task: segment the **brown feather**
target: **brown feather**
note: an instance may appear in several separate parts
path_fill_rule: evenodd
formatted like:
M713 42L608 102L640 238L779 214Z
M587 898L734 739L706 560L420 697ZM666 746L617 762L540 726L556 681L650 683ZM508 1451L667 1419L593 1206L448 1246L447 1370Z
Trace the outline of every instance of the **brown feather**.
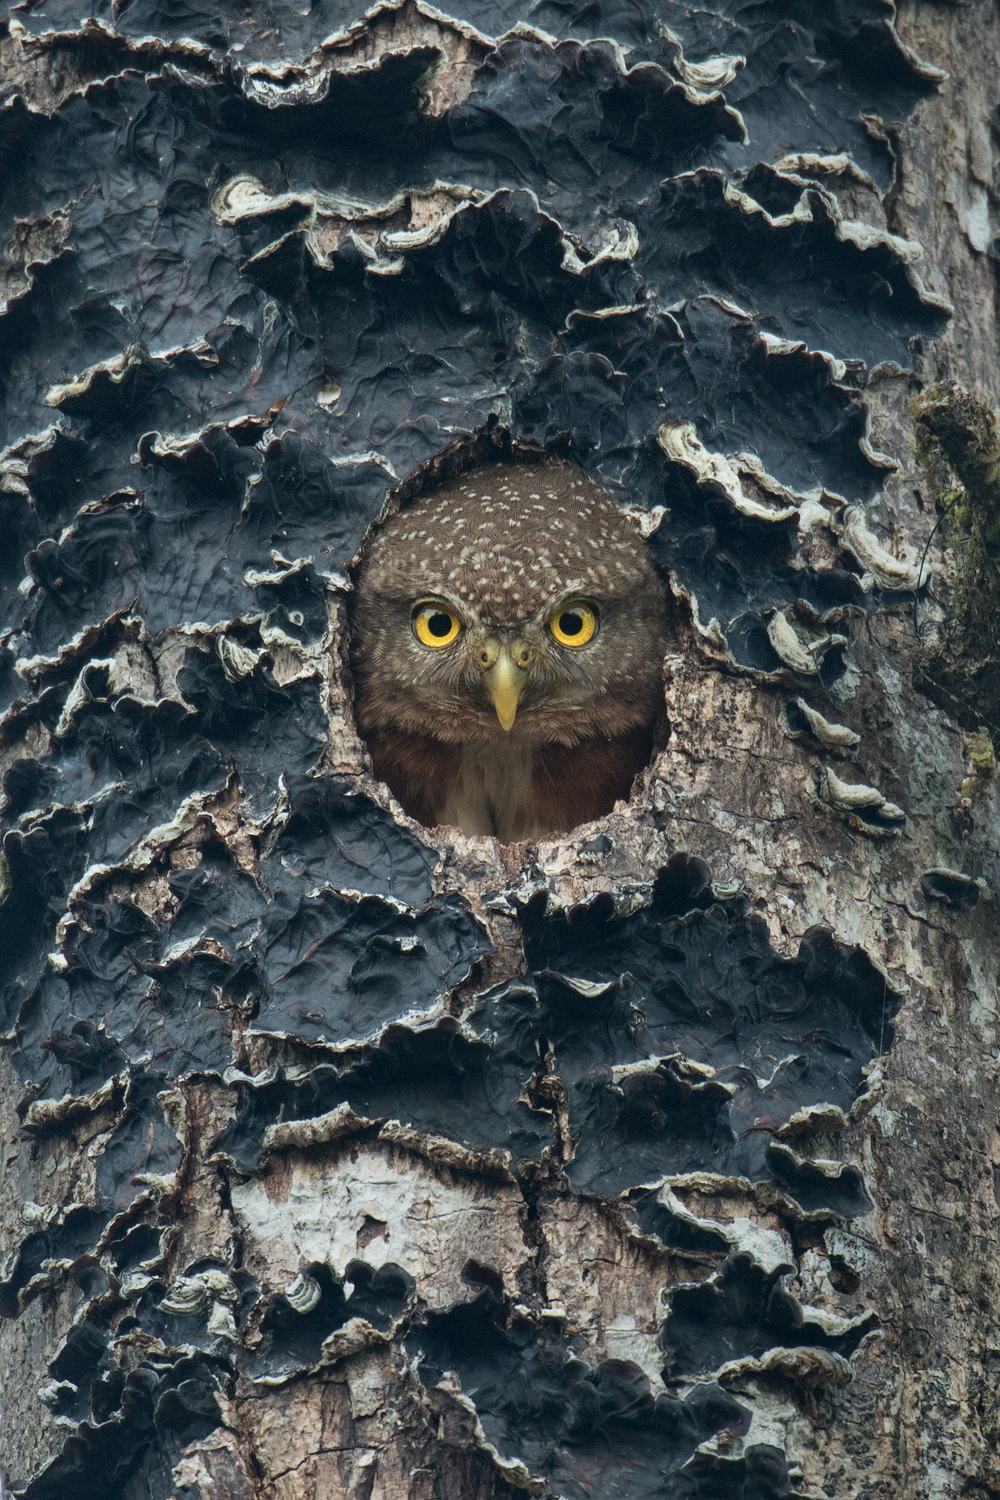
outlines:
M501 798L491 798L487 783L485 815L490 825L464 830L492 834L505 842L567 831L611 812L616 801L627 799L636 775L648 764L652 749L651 731L641 728L613 740L590 741L574 747L557 744L541 745L533 750L525 796L517 823L513 825ZM461 771L462 748L428 738L419 738L391 730L370 737L368 744L376 777L388 784L407 815L429 827L449 825L449 804Z
M574 748L553 744L536 751L533 770L534 806L538 822L549 821L552 831L565 832L611 812L616 801L628 799L635 778L649 762L652 751L652 735L647 728L639 728L615 740L586 742Z
M407 815L428 827L440 825L447 785L456 777L462 747L426 737L413 736L394 729L371 734L367 740L375 777L387 784Z

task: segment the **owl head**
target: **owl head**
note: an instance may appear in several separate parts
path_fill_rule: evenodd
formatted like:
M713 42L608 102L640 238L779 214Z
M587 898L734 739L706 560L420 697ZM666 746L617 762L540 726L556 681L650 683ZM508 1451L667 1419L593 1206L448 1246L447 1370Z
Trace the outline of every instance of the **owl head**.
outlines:
M354 605L352 657L359 728L363 734L389 730L454 743L497 738L572 746L589 739L611 739L654 720L662 700L661 674L666 638L664 590L635 526L609 496L567 463L550 459L538 464L498 463L484 466L402 510L372 537L360 567Z

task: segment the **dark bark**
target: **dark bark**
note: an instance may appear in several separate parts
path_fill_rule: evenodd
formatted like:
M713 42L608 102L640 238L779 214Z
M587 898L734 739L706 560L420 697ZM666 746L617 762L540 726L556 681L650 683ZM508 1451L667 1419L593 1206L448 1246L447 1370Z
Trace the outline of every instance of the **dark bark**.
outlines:
M517 1493L750 1500L998 1495L997 1008L996 368L992 111L1000 26L992 5L813 3L491 3L452 19L418 3L215 11L126 1L92 15L45 0L11 9L3 36L0 500L2 863L4 1485L29 1499L490 1500ZM421 489L482 459L566 455L638 514L672 596L664 747L614 814L536 847L429 831L403 815L376 779L351 719L345 627L352 569L368 527Z

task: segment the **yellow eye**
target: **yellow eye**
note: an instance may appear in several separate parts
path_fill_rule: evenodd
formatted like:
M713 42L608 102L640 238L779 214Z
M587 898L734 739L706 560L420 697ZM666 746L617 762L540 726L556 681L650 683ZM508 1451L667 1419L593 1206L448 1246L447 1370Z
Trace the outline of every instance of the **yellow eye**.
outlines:
M461 632L461 622L452 609L446 605L436 602L426 602L415 605L412 616L412 626L417 639L425 646L436 648L450 645Z
M594 608L582 602L575 601L565 605L549 620L549 627L554 637L561 645L569 647L580 647L589 643L596 634L598 626L598 617Z

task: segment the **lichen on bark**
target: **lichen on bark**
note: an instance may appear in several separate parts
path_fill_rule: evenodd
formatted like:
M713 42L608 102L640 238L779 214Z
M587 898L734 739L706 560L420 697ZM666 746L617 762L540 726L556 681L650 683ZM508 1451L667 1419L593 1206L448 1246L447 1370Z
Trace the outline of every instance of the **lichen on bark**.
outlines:
M925 472L940 513L940 523L954 556L949 572L950 596L938 643L927 645L915 658L916 682L970 730L984 730L994 741L1000 734L1000 499L1000 432L993 408L953 381L931 384L911 400L917 458ZM979 758L978 783L986 771L985 750L971 749Z

